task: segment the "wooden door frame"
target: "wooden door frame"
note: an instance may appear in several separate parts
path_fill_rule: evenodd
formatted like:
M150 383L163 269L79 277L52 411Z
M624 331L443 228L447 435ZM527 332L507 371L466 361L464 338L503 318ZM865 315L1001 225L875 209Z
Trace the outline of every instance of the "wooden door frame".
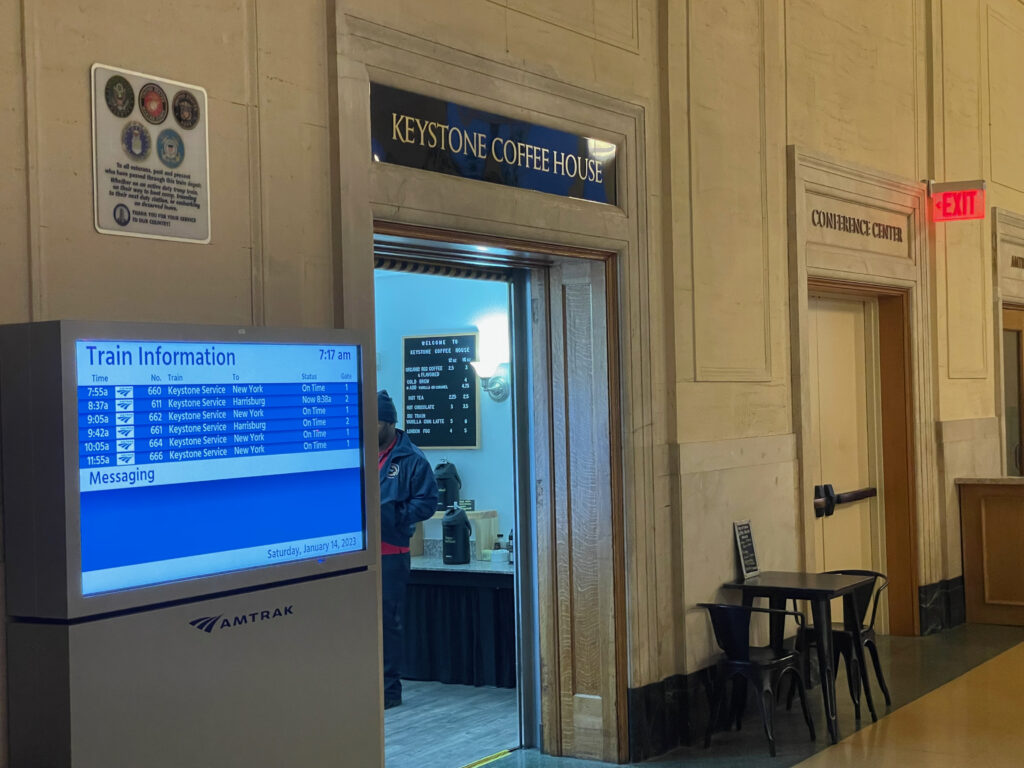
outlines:
M374 235L389 235L468 247L430 254L423 260L435 263L449 263L495 269L523 269L542 274L546 285L550 266L558 261L584 259L604 263L609 422L609 439L611 499L611 551L614 616L614 733L607 734L620 762L628 760L628 658L626 617L623 423L618 304L618 255L613 252L513 239L375 219ZM560 640L558 632L558 587L554 565L559 537L570 535L570 531L557 531L550 504L538 503L540 494L531 483L530 492L522 498L530 501L536 533L537 568L534 574L540 603L536 608L540 655L535 661L540 702L540 745L545 754L562 755ZM553 418L551 397L543 398L543 387L533 387L533 411L538 424L546 428L548 446L554 441L551 429ZM530 364L550 353L550 340L534 341ZM527 361L520 360L516 373L525 381ZM496 249L500 253L484 253L471 248L478 245ZM522 405L526 402L525 388L518 388ZM518 653L520 661L525 656L521 648ZM517 594L524 592L517 582Z
M873 542L873 551L881 544L886 566L881 569L890 572L889 604L890 608L889 630L895 634L919 634L917 523L915 483L915 440L910 337L910 290L813 276L807 278L807 295L854 299L875 298L878 306L877 326L878 338L873 341L878 351L878 406L880 410L881 478L881 542ZM811 438L810 418L801 419L798 450L801 468L800 494L810 499L808 479L804 470ZM804 504L805 568L821 570L813 547L806 545L815 534L816 520L812 506L809 510ZM801 386L801 413L810 414L808 387ZM892 564L899 562L910 566L904 578L894 578Z
M1005 389L1003 371L1004 350L1002 332L1004 328L1004 309L1024 310L1024 271L1011 265L1010 258L1015 255L1019 255L1024 244L1024 215L1002 208L992 207L993 314L993 333L992 344L996 369L994 379L996 419L998 423L1000 463L999 474L1005 476L1007 467L1005 414L1004 407Z
M840 292L859 292L880 297L880 321L898 330L901 343L891 362L903 365L903 377L883 376L882 389L897 383L905 405L905 455L908 509L912 510L903 535L902 555L898 555L897 538L887 529L888 562L902 556L910 568L907 624L912 634L920 634L920 600L917 586L943 577L936 550L945 526L944 507L939 485L934 352L933 266L928 247L933 237L927 218L928 202L925 184L844 162L791 145L787 150L791 362L794 429L797 440L799 505L802 523L802 557L805 569L815 568L810 544L814 531L813 499L804 490L807 484L804 451L810 437L809 411L808 286L827 286ZM812 211L818 207L847 206L844 212L899 225L901 248L884 248L867 238L825 235L821 223L813 220ZM901 469L885 466L885 475L899 476ZM898 620L892 622L891 632L902 631ZM882 306L901 321L887 315Z
M1019 388L1018 416L1020 433L1024 442L1024 305L1011 302L1005 302L1001 304L998 348L1000 353L997 358L1001 364L996 373L996 377L1002 380L1002 386L998 388L1000 395L1000 406L1005 402L1005 361L1006 349L1002 342L1002 335L1009 329L1020 333L1019 355L1017 360ZM1003 458L1001 473L1005 474L1010 458L1006 450L1006 413L1002 410L1000 419L1001 451ZM1007 312L1021 314L1014 323L1007 323ZM1018 470L1024 476L1024 470L1019 466ZM1024 456L1021 463L1024 465Z

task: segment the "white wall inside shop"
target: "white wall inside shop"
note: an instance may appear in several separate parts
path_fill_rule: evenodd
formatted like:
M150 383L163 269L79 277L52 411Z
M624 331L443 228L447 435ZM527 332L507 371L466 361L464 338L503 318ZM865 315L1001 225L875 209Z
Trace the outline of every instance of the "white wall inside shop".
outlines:
M495 350L508 348L509 330L509 285L501 282L376 270L375 277L377 359L378 388L387 389L399 410L399 428L403 426L403 336L479 332L478 358ZM422 449L434 468L445 458L456 466L462 481L461 498L474 500L476 510L495 509L498 513L498 530L507 537L514 525L515 507L514 441L511 400L496 402L478 387L480 429L479 449ZM424 538L441 538L440 521L428 521L424 527Z

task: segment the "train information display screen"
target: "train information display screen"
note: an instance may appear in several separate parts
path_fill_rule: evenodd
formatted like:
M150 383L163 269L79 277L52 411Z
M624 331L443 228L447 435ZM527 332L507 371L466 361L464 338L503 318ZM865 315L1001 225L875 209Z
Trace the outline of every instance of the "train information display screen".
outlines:
M82 593L86 596L365 549L359 347L285 343L172 342L78 339L75 344L78 409L78 456Z

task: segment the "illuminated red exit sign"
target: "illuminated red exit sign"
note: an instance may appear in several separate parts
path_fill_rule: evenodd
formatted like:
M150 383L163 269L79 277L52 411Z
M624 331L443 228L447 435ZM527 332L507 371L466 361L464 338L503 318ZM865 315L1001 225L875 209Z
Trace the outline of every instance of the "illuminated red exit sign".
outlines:
M933 220L939 222L980 219L984 219L986 214L985 197L985 181L935 183L930 183L930 198L932 202Z

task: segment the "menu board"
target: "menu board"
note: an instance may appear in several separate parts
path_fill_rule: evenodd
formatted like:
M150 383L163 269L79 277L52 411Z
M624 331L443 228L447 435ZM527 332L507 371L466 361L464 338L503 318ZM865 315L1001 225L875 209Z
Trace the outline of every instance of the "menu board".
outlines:
M477 359L477 334L473 332L403 337L404 383L404 404L403 419L404 429L414 444L422 448L479 448L479 421L477 376L470 363Z

